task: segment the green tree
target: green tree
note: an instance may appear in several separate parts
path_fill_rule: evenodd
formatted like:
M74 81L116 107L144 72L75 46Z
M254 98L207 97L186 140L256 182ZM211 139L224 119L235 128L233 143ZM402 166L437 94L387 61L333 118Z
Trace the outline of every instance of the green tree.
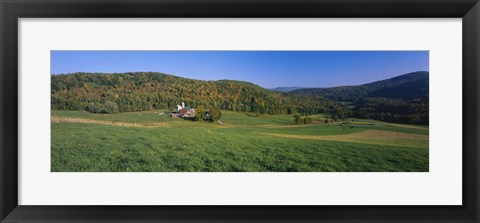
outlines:
M199 120L203 121L205 118L205 109L203 105L199 105L196 109L195 114L195 120Z
M310 116L306 116L304 119L304 124L311 124L313 121L311 117Z
M295 124L301 124L302 120L301 121L301 116L297 114L296 114L292 117L294 117L294 120Z
M104 105L104 113L112 114L113 113L117 113L119 110L117 103L110 101L106 101Z
M333 117L334 121L338 121L339 117L338 113L335 113L334 118Z
M97 109L96 111L97 108L96 103L92 102L90 102L87 107L87 111L89 111L91 113L96 113Z

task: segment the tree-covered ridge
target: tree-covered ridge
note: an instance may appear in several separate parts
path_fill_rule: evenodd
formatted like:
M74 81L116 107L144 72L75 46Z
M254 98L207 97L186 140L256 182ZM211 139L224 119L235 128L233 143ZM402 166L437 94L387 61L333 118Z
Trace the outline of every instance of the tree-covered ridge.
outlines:
M107 104L111 107L112 102L116 104L119 112L146 111L156 109L175 109L177 104L184 102L189 106L196 107L200 105L207 107L218 107L223 110L260 113L261 114L293 114L297 112L305 114L313 114L323 112L329 112L344 109L340 104L319 96L312 96L306 97L268 90L248 82L230 80L208 81L196 80L153 72L136 72L134 73L117 73L113 74L97 73L80 73L57 75L51 75L51 107L55 110L88 110L89 105L100 106Z
M355 86L345 86L326 88L310 88L295 90L290 93L301 96L322 96L334 100L339 101L354 102L369 97L378 97L400 99L408 100L417 99L428 100L429 78L429 72L424 71L415 72L409 73L388 79L374 82L367 84Z
M421 71L404 74L393 78L357 86L346 86L327 88L315 88L295 90L289 93L299 96L316 96L325 97L332 100L347 102L351 107L351 116L361 118L369 118L383 121L405 123L428 125L429 121L429 72Z

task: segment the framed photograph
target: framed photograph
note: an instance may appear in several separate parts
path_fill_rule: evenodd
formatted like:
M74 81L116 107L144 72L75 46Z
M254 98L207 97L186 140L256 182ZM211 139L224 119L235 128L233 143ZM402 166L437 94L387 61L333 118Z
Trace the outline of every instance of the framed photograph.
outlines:
M479 5L477 0L455 1L433 0L396 1L334 1L324 0L302 1L281 0L263 1L170 1L164 0L126 1L55 0L15 1L3 0L1 4L1 113L0 222L340 222L479 222L479 145L478 141L479 113Z

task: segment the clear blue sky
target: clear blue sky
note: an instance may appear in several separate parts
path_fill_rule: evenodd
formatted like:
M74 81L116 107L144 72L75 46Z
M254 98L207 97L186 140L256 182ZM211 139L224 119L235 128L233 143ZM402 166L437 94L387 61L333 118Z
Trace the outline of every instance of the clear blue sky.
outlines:
M204 80L215 80L226 79L252 82L266 88L283 87L326 87L363 84L385 79L411 72L429 70L429 51L424 51L51 51L51 74L61 74L81 72L116 73L142 71L147 72L152 71L165 73L183 77Z

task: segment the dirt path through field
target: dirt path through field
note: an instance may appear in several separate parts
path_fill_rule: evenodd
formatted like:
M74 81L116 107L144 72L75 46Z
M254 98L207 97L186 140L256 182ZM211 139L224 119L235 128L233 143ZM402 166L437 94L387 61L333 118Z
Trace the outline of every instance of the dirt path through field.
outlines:
M55 123L75 123L92 124L111 125L111 126L132 127L148 128L165 127L165 123L137 123L117 122L101 120L87 119L80 118L60 117L51 117L51 121Z
M394 127L409 128L413 129L417 129L428 130L428 127L424 126L417 126L405 124L391 123L371 123L361 122L357 122L353 121L355 122L350 122L350 124L358 125L363 126L379 126Z
M428 146L428 142L429 136L427 135L397 132L390 131L372 130L369 130L361 132L341 135L301 135L283 134L265 133L263 134L275 137L298 139L323 140L331 141L348 142L353 142L370 144L389 145L399 145L404 146L419 147Z

